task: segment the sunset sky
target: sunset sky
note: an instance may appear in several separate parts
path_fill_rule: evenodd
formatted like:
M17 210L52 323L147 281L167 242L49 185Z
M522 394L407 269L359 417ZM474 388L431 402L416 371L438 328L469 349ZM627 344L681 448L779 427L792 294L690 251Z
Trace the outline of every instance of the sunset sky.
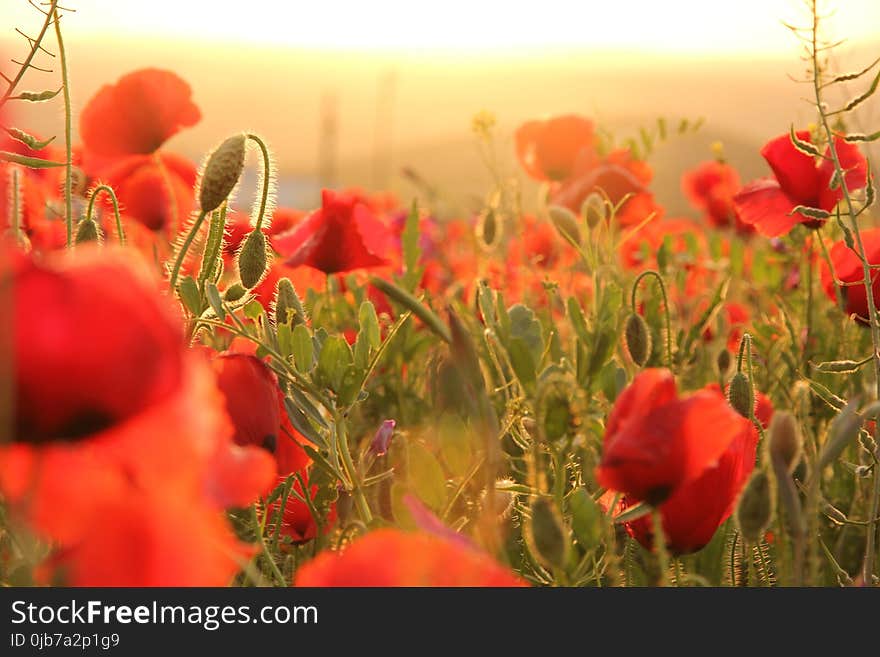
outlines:
M69 0L63 4L77 10L79 15L68 17L68 30L93 37L134 35L229 42L249 42L301 48L364 50L403 50L492 51L511 49L585 48L653 52L718 53L790 53L792 45L779 21L804 22L804 0L617 0L529 0L445 0L441 2L334 0L307 2L283 0L215 0L211 2L172 0L131 1L127 0ZM847 0L836 3L834 21L847 26L847 36L856 41L878 37L880 30L880 3L875 0ZM21 24L30 21L34 11L25 0L3 0L4 23Z

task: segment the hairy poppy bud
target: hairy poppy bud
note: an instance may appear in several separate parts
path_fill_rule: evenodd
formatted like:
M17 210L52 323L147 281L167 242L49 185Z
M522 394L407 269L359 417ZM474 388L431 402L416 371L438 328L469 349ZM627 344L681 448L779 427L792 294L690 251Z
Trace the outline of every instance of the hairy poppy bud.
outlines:
M719 374L725 375L730 368L732 361L731 354L727 349L723 349L718 355L716 362Z
M82 244L88 242L100 242L100 230L94 219L90 218L85 218L79 222L75 237L75 244Z
M250 289L256 286L262 278L266 270L267 262L267 245L264 233L259 230L253 230L244 241L238 255L238 265L241 283L245 288Z
M224 300L228 302L234 302L240 300L248 291L241 284L235 283L237 284L230 285L224 293Z
M306 322L306 314L303 305L292 284L288 278L281 278L278 282L274 309L276 325L291 322L292 327Z
M485 251L493 251L499 244L501 240L503 231L503 227L501 223L501 218L496 210L488 207L480 216L476 228L476 235L478 243Z
M605 199L599 194L594 192L589 195L584 201L581 207L581 214L584 218L589 228L593 229L606 219Z
M741 415L747 418L751 418L753 414L755 401L749 380L743 372L737 372L731 380L729 385L728 394L728 400L731 406Z
M628 318L625 325L624 336L624 344L627 354L635 365L642 367L646 364L651 353L652 343L650 330L644 318L636 313L632 313Z
M530 507L531 516L528 526L527 537L531 551L546 565L554 567L560 567L564 566L568 541L566 537L562 520L550 500L545 498L537 498Z
M572 211L565 207L559 206L551 206L549 209L549 216L554 226L563 238L577 244L581 244L581 236L576 215Z
M208 157L201 180L199 198L200 207L203 212L211 212L219 207L227 198L239 180L244 167L246 141L247 136L242 133L231 137L222 142Z
M772 459L781 464L790 472L794 470L800 460L802 447L802 437L794 416L790 413L782 411L774 414L769 431L769 451Z
M741 495L735 511L735 519L740 532L749 543L757 543L762 537L772 518L773 508L770 480L765 471L758 471L754 472Z

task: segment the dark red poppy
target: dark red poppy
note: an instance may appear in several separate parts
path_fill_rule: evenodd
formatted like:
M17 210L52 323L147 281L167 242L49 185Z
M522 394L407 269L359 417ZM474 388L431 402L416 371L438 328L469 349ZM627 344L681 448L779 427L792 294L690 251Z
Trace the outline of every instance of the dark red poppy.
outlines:
M683 174L681 182L684 194L693 207L704 212L705 217L710 224L720 228L733 227L738 232L745 235L754 233L754 227L741 221L737 215L733 200L741 185L739 174L731 165L715 160L702 163Z
M675 554L683 554L697 551L709 543L720 525L731 515L740 492L754 469L758 437L756 428L746 421L739 423L738 431L721 456L697 478L681 486L659 506L667 548ZM653 545L653 519L649 516L644 516L626 524L628 532L646 548L651 549ZM772 406L764 395L759 395L760 420L772 417ZM705 389L719 403L725 403L719 388L716 384ZM628 495L619 502L618 514L636 502ZM607 505L613 496L611 492L605 499Z
M224 396L226 409L232 421L235 431L233 439L236 444L261 446L273 453L278 440L278 434L281 421L278 400L279 389L276 376L263 361L252 355L236 353L228 353L217 356L212 362L217 379L217 383Z
M115 84L103 86L84 107L80 115L80 137L87 152L92 155L113 158L130 155L153 153L167 140L183 128L195 125L201 118L201 113L191 99L190 85L171 71L150 68L134 71L120 78Z
M634 501L645 501L656 505L674 495L680 487L697 479L710 467L715 464L730 444L749 423L732 409L721 396L705 391L679 398L672 373L664 369L649 369L641 372L616 400L606 424L603 457L597 469L597 479L602 486L626 494Z
M525 582L483 552L432 534L404 532L396 529L378 529L355 541L340 554L326 551L296 571L295 586L319 587L407 587L420 586L443 587L497 587L526 586Z
M299 481L295 479L292 486L297 495L291 494L288 498L281 518L280 531L282 535L290 538L293 544L301 544L316 538L318 534L318 524L308 505L296 497L303 497L302 488ZM332 503L324 521L322 532L326 533L331 529L337 518L335 503ZM281 499L270 504L268 517L271 519L281 503ZM317 485L310 485L309 490L309 497L313 502L318 490ZM306 476L305 480L308 485L308 477ZM278 482L284 481L284 476Z
M385 224L376 217L366 204L353 194L324 190L322 194L322 207L314 211L289 231L276 235L272 242L274 247L283 258L286 265L291 266L307 265L328 274L384 265L386 264L394 243L393 235Z
M842 283L840 288L844 299L846 312L857 317L862 323L866 323L869 314L866 291L863 282L864 278L862 263L857 253L851 249L841 240L833 245L830 251L830 257L833 268L833 276ZM861 238L867 261L873 265L880 265L880 229L876 228L861 229ZM821 274L822 285L829 298L836 301L835 282L827 266L823 262ZM880 276L877 269L871 269L873 299L876 307L880 306Z
M516 154L525 171L534 179L559 181L568 177L574 170L576 161L585 152L592 152L596 146L595 128L592 121L575 115L563 115L540 121L529 121L521 125L515 132Z
M583 202L593 193L601 194L619 208L616 214L616 221L621 225L626 226L638 224L647 219L653 214L657 217L661 215L661 208L655 203L653 195L647 187L654 175L648 163L634 158L628 149L618 149L601 158L597 153L583 155L578 161L572 174L564 180L551 192L550 199L551 204L567 207L576 214L580 214Z
M815 158L797 150L787 134L769 141L760 152L775 174L772 178L762 178L747 184L734 196L734 204L738 215L744 223L753 225L760 234L769 237L784 235L797 225L802 223L810 227L821 225L821 220L810 219L798 213L791 214L792 210L799 205L831 212L843 196L840 186L835 189L830 189L834 166L830 158L830 148L826 150L818 165ZM844 177L848 188L851 192L865 187L867 174L867 163L857 146L846 142L841 138L835 136L834 143L842 167L846 172ZM811 142L809 131L798 131L797 136L800 141Z

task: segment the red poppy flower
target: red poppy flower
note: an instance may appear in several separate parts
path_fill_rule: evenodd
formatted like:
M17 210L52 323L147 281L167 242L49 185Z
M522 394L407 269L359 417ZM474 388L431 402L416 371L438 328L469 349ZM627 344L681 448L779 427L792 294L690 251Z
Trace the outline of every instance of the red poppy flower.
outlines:
M288 498L282 514L280 529L282 535L289 537L294 544L301 544L316 538L318 534L318 526L308 505L299 499L292 493ZM322 529L325 534L331 529L337 518L335 502L333 503L325 519L326 523ZM268 516L271 519L281 503L281 499L269 505ZM293 490L302 497L302 487L296 478L293 483ZM309 490L310 499L314 500L318 489L317 485L310 485ZM278 482L284 481L284 476ZM305 480L308 485L307 476Z
M350 193L338 193L325 189L322 194L322 207L314 211L292 229L275 237L272 241L274 247L284 259L285 264L290 266L307 265L328 274L384 265L388 263L388 256L393 247L393 236L388 227L373 214L366 204Z
M276 376L263 361L251 355L235 353L228 353L216 357L212 362L217 379L217 383L224 396L226 408L235 429L233 439L236 444L261 446L274 453L281 420L278 401L279 390Z
M830 185L834 170L829 148L818 165L814 158L797 150L788 135L783 135L768 142L760 152L773 170L774 177L756 180L744 186L734 198L734 204L739 217L747 224L753 225L760 234L769 237L776 237L787 233L798 224L802 223L810 227L820 225L821 221L811 219L798 213L790 214L793 209L799 205L831 212L842 198L842 191L839 186L833 190ZM842 138L835 137L834 143L841 165L846 172L845 179L848 189L852 191L863 188L866 184L867 163L856 145L845 142ZM811 142L809 131L799 131L796 136L802 141Z
M680 487L697 479L710 467L715 464L734 439L748 424L748 420L739 415L718 395L703 391L679 398L672 373L664 369L649 369L641 372L616 400L606 424L603 457L597 469L597 479L602 486L628 495L634 500L658 504L674 494Z
M634 158L628 149L618 149L601 158L596 154L581 156L573 173L563 181L551 193L550 200L552 204L567 207L573 212L580 215L582 203L593 193L602 193L616 206L626 199L617 211L616 220L620 225L627 226L637 224L647 219L652 213L659 216L662 210L655 202L652 194L647 187L653 176L650 166L645 162Z
M574 170L576 161L584 151L593 151L596 145L595 130L593 121L574 115L564 115L541 121L529 121L520 126L515 133L516 153L521 164L530 177L539 180L561 180L567 178Z
M173 72L156 69L141 69L121 77L116 84L103 86L84 107L80 115L80 137L88 154L113 158L136 154L150 154L156 151L164 142L183 128L195 125L202 118L198 107L191 101L191 87Z
M526 586L525 582L483 552L431 534L409 533L394 529L378 529L355 541L341 554L325 552L299 569L295 578L295 586L314 587L406 587L423 586L446 587L501 587Z
M845 304L845 311L850 315L855 315L861 323L866 323L869 314L866 291L863 282L863 270L862 263L857 254L846 245L843 240L834 244L830 251L830 257L833 268L833 276L843 283L841 290ZM861 230L861 237L867 261L873 265L880 265L880 228ZM827 266L823 262L821 274L822 285L829 298L836 301L835 282ZM877 270L872 270L872 290L875 307L880 306L880 277Z
M727 349L734 352L738 349L744 328L748 323L750 319L750 311L748 307L738 302L725 302L722 307L721 313L723 316L728 330L727 345ZM708 342L714 339L713 325L709 325L703 332L703 339Z
M683 174L681 182L683 192L693 207L704 212L706 218L711 225L722 228L733 227L740 233L746 235L754 233L754 227L741 221L737 215L733 200L741 185L738 173L731 165L715 160L702 162L695 168Z
M663 529L668 549L677 555L697 551L709 543L720 525L731 515L740 492L754 469L758 437L755 427L747 422L740 422L738 431L716 463L708 468L696 479L680 487L659 506ZM628 532L646 548L651 549L653 542L653 519L648 515L626 524ZM765 396L759 395L761 414L768 419L772 414L772 407ZM720 403L725 403L717 384L704 389ZM618 513L634 504L634 500L626 495L619 504Z

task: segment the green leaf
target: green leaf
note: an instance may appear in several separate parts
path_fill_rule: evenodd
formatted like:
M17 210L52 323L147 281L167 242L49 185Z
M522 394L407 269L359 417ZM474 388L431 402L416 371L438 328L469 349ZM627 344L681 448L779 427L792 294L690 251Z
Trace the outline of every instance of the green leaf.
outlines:
M823 448L819 458L817 469L819 473L838 458L848 444L856 439L863 423L864 419L857 411L859 404L855 401L850 401L831 422L828 433L828 438Z
M4 151L0 151L0 161L6 161L24 166L30 168L40 169L66 166L66 162L56 162L34 157L26 156Z
M876 91L880 82L880 71L878 71L868 89L863 93L849 101L843 109L844 113L850 111L872 96Z
M648 504L643 502L630 507L623 512L615 516L614 517L614 522L620 524L633 521L643 517L651 513L653 508Z
M401 236L401 240L405 269L404 284L408 289L413 290L421 277L421 273L418 268L418 263L421 253L419 246L419 213L417 200L413 200L413 204L409 213Z
M320 448L325 449L328 447L324 438L316 431L311 423L303 412L290 397L285 397L284 402L285 410L292 425L300 434ZM282 439L286 438L282 435Z
M277 327L277 335L280 354L286 358L293 354L293 331L289 324L279 324Z
M831 214L827 211L820 209L801 205L797 205L787 214L790 216L797 213L812 219L823 220L830 218Z
M342 336L330 336L324 343L318 358L316 375L321 382L332 390L337 393L341 392L347 369L353 365L353 354L347 341Z
M186 276L180 283L178 289L179 296L188 310L194 315L199 316L201 309L201 298L196 280L191 276Z
M258 301L255 300L250 302L244 306L244 312L247 317L252 320L256 320L263 315L264 311L262 304Z
M32 102L44 102L52 99L59 94L63 87L60 87L56 90L47 90L39 92L23 91L16 96L11 97L10 100L14 99Z
M579 339L585 344L590 342L589 332L583 312L580 304L575 297L570 297L567 302L569 320Z
M572 520L571 525L579 544L587 550L597 545L601 531L602 513L597 504L582 486L571 493L567 501Z
M514 371L521 384L528 389L531 389L536 380L536 366L532 352L527 343L521 338L515 337L510 340L506 346L507 351Z
M819 157L821 154L817 147L809 141L801 140L797 135L793 125L791 125L789 134L791 142L797 150L807 155L814 157Z
M880 131L868 134L862 133L852 133L845 136L844 139L845 141L850 143L859 142L872 142L880 139Z
M452 338L449 329L437 315L429 308L420 302L415 296L391 282L374 277L369 281L387 296L409 310L427 326L446 342L451 342Z
M56 138L54 136L46 140L39 140L35 137L21 130L14 128L3 128L12 138L25 144L32 150L41 150L49 145Z
M408 445L408 483L421 500L428 506L437 511L442 508L446 500L446 479L441 466L435 457L423 446L415 441Z
M292 343L291 347L295 365L297 370L304 373L310 371L314 363L314 347L312 337L308 328L303 324L298 324L293 328L292 337Z
M361 332L365 333L369 346L373 349L377 349L381 343L380 327L374 305L369 301L364 301L359 308L358 317L359 326Z
M205 287L205 293L208 301L215 314L219 319L223 320L226 314L224 310L222 301L217 287L212 283L207 283Z
M528 349L532 356L535 365L540 363L544 350L543 330L533 311L525 305L516 304L508 310L510 321L510 336L511 342L516 339L520 339Z
M438 430L440 446L440 453L446 466L453 475L464 477L469 471L472 466L474 453L472 445L472 433L458 415L452 414L444 414L440 421L440 425Z

